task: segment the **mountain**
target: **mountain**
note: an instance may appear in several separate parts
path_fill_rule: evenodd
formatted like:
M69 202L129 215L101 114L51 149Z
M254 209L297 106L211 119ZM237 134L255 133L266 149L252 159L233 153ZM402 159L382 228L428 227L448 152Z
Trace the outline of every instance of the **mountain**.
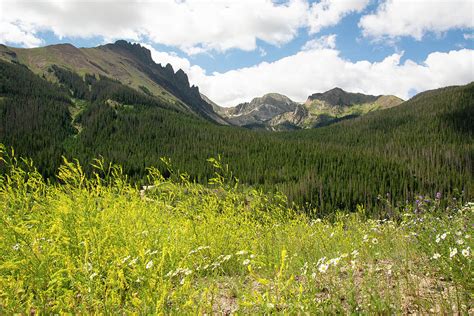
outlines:
M54 74L51 70L52 66L63 68L83 76L87 75L101 76L117 80L123 84L150 95L164 103L168 103L177 109L190 112L220 124L229 125L226 121L212 110L212 106L201 98L198 87L190 86L187 75L180 68L176 73L170 64L163 66L154 62L150 51L141 45L119 40L114 43L91 48L77 48L69 44L61 44L29 49L15 48L0 45L0 59L12 61L23 64L36 73L51 81L58 81Z
M275 93L270 93L261 97L255 98L250 103L243 103L231 108L222 108L221 113L228 121L234 125L250 127L256 127L260 126L264 127L264 125L277 116L287 113L294 113L300 105L283 95ZM271 126L268 123L267 126Z
M335 88L323 93L316 93L308 97L307 101L303 104L296 103L284 95L273 93L262 96L264 97L255 98L249 103L243 103L231 108L221 108L216 110L231 123L235 125L253 128L262 128L270 130L291 130L295 129L319 127L327 125L343 120L356 117L376 110L389 108L401 104L403 100L394 96L376 96L347 92L339 88Z

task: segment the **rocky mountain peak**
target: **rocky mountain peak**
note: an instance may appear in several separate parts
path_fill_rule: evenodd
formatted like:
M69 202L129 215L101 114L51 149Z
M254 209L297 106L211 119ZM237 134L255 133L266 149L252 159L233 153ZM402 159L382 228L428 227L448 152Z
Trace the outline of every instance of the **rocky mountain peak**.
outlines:
M332 89L322 93L317 93L313 94L308 97L307 103L311 103L311 102L316 100L324 102L331 106L336 106L343 107L352 105L357 104L370 103L374 102L381 96L367 95L360 93L354 93L348 92L338 87Z

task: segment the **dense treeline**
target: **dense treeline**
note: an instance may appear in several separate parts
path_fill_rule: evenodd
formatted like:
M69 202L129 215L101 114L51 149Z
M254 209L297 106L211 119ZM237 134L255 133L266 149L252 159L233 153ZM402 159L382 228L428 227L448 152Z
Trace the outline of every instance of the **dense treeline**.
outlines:
M31 157L40 168L43 174L48 177L54 176L61 161L61 155L67 154L62 147L68 137L73 134L74 130L71 124L71 118L68 108L71 104L70 98L65 91L32 74L26 67L0 62L0 142L11 145L23 156Z
M425 93L398 107L373 113L362 117L319 129L282 133L255 131L232 127L218 126L189 114L181 113L168 109L153 97L126 87L115 81L105 78L94 80L89 77L84 81L91 94L83 93L84 102L89 105L72 122L69 116L57 115L44 118L42 114L32 118L51 127L77 125L80 131L70 132L70 127L65 129L67 137L62 143L62 150L49 153L53 164L45 164L44 160L38 161L42 172L48 177L59 154L77 158L84 164L90 163L94 157L102 156L124 166L125 172L138 183L144 183L147 166L157 166L164 172L166 168L159 157L171 157L174 168L188 172L195 181L204 182L213 172L205 160L220 154L241 181L270 190L277 188L287 194L294 203L316 208L321 212L330 212L337 208L352 209L358 204L363 204L370 210L383 203L378 197L382 195L385 200L400 203L419 194L434 194L439 191L445 196L456 194L454 190L464 191L464 196L471 199L474 192L472 177L474 156L473 134L474 84L437 90ZM37 157L33 153L37 148L27 144L37 141L37 136L26 131L23 135L11 136L24 128L25 118L10 115L8 125L2 117L0 129L0 141L13 146L22 154ZM13 108L16 101L8 96L17 94L16 87L8 89L3 81L17 74L5 74L2 70L1 95L6 97L0 105L3 112L6 104ZM78 79L71 75L59 80L76 97L81 96L70 85ZM57 139L61 142L60 132L54 138L51 131L45 131L45 139ZM43 81L47 88L54 91L54 85ZM29 73L32 81L43 80ZM58 95L65 95L57 87Z

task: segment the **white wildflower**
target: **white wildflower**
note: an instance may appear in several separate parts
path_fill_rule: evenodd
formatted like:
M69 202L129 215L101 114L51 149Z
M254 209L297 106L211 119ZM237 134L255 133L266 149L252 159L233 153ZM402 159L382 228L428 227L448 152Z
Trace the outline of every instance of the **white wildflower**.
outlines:
M461 236L462 234L462 232L461 231L457 231L456 234L457 236Z
M14 249L12 250L18 251L20 249L20 245L18 243L16 244L12 247Z
M226 255L222 260L222 261L226 261L230 260L232 256L230 255Z
M439 237L443 240L447 237L448 231L447 233L444 233Z
M469 257L470 255L470 247L468 247L462 250L462 255L465 257Z
M432 257L432 258L436 260L440 258L442 256L438 253L434 253Z
M122 259L122 264L123 264L130 259L131 256L130 255Z
M95 272L91 274L89 278L90 278L91 281L95 276L96 278L97 274L97 272L96 274Z
M328 264L321 263L318 268L319 272L324 273L326 272L329 266Z
M248 253L246 250L241 250L237 252L236 255L244 255Z
M337 257L337 258L330 259L328 263L329 264L333 264L331 265L337 266L337 265L341 259L342 258Z
M149 269L153 267L153 262L151 259L146 265L146 269Z
M372 244L375 244L373 245L378 244L378 242L377 238L372 238Z
M242 264L245 265L249 265L250 264L250 260L249 259L245 259Z
M458 252L457 248L451 248L450 246L450 258L454 257Z
M465 244L464 243L464 240L460 239L459 238L456 242L456 244L461 245Z
M359 254L358 250L353 250L355 251L351 251L353 252L351 253L353 257L357 257Z
M468 234L466 234L465 237L465 239L470 239L471 236Z
M267 304L267 308L272 309L275 307L273 303L268 302Z

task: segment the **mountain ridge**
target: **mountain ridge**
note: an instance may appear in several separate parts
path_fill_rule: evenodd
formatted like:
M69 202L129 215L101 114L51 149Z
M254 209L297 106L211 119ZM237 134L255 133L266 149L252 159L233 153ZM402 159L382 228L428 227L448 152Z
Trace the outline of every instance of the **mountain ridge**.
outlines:
M170 63L164 66L154 62L148 49L138 44L130 43L122 39L116 42L89 48L78 48L70 44L58 44L29 49L8 47L4 45L0 46L0 58L6 60L24 64L34 72L52 81L56 81L48 69L54 65L68 69L77 73L82 76L88 74L101 75L117 80L139 91L147 90L157 98L172 104L178 109L191 112L219 124L228 125L227 121L214 112L211 105L201 98L198 87L191 85L185 72L180 69L175 72Z
M384 109L399 105L404 101L396 96L388 95L380 95L376 96L357 93L347 92L337 87L322 93L316 93L309 96L306 102L300 103L294 101L284 95L276 93L269 93L259 97L253 98L252 101L239 104L234 107L220 109L220 114L230 122L235 125L253 128L261 128L274 131L299 129L319 127L331 124L343 119L347 119L363 115L376 110Z

